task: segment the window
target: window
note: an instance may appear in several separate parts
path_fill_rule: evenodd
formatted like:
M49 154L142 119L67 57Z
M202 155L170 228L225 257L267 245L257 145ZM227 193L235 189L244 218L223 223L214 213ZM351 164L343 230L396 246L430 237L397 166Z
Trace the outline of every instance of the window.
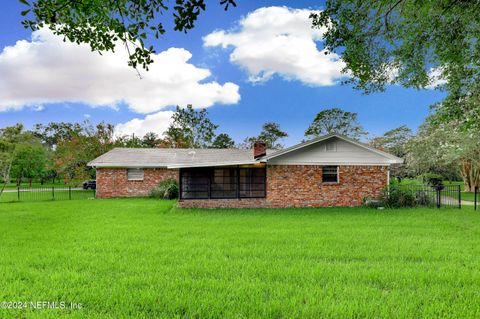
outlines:
M199 170L182 170L181 179L181 197L187 199L204 199L209 198L209 171L205 169L201 169Z
M266 170L262 168L248 169L250 168L245 169L241 168L240 171L240 175L239 186L240 190L239 194L241 198L250 198L265 197L266 193L266 185L265 181L266 177Z
M338 166L324 166L322 170L323 172L322 177L322 181L328 183L338 183L339 179L338 178Z
M130 168L132 169L127 169L127 179L130 181L143 181L144 177L144 171L143 169L135 168Z
M180 169L180 175L181 189L180 193L182 199L195 199L250 198L266 197L266 168L195 168L193 169Z
M237 169L214 169L212 178L211 183L211 198L237 198Z

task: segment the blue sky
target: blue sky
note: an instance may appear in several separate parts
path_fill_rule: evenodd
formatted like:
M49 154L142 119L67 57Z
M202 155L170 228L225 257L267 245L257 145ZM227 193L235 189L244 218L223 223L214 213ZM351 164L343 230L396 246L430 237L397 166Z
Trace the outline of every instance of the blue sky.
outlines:
M257 135L263 122L276 121L290 134L283 142L289 146L301 140L305 130L316 114L324 108L337 107L358 113L360 122L372 137L404 124L415 130L429 112L429 106L442 99L443 93L432 90L413 90L391 85L386 92L365 95L349 86L339 84L340 79L335 70L324 71L338 64L338 61L318 61L312 65L303 63L301 59L308 61L308 56L299 51L308 51L294 45L287 47L269 40L270 32L264 28L258 31L246 28L248 24L263 23L260 12L268 14L278 26L280 38L284 33L292 35L286 41L297 40L308 46L313 40L319 52L323 47L317 36L306 29L297 38L298 14L305 12L293 9L321 9L321 1L238 1L238 6L225 13L216 0L207 1L207 10L199 19L195 29L187 34L172 31L171 17L166 15L167 34L152 43L159 54L164 55L165 64L152 69L146 80L140 80L123 68L122 55L103 58L118 63L110 69L102 69L105 62L73 48L66 50L60 49L55 56L47 46L30 46L32 34L20 25L22 5L13 0L3 4L0 13L0 96L0 127L21 122L29 129L36 123L47 123L51 121L82 121L87 118L92 122L106 121L115 124L127 133L147 127L155 127L160 132L168 123L168 113L177 102L207 105L211 120L220 125L218 132L228 132L238 143L247 136ZM132 83L137 88L122 96L124 83ZM45 34L37 41L52 42L52 48L60 45ZM174 84L155 77L167 73ZM292 9L274 10L262 8L286 6ZM280 46L275 52L269 51L270 43ZM2 59L6 54L5 47L13 48L7 58ZM279 20L297 17L285 25ZM16 43L25 39L26 50ZM186 77L180 85L175 87L177 79ZM212 33L210 41L205 37ZM143 122L148 115L151 120ZM88 66L93 66L89 74Z

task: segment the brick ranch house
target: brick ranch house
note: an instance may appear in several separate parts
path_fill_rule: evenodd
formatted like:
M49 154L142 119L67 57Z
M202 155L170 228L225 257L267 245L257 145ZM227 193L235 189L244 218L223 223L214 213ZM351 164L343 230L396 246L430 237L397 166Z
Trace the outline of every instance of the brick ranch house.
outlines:
M180 182L180 207L292 207L357 206L362 204L362 199L368 197L377 197L385 186L389 183L389 165L403 163L402 159L337 134L331 134L281 150L267 150L264 143L255 143L253 150L225 149L149 149L115 148L87 164L97 169L97 198L145 196L160 182L168 178L175 178Z

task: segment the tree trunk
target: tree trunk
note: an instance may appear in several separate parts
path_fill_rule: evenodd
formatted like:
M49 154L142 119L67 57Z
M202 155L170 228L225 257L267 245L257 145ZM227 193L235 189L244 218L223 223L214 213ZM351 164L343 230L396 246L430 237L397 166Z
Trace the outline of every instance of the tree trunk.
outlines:
M32 185L32 178L29 178L29 186L31 189Z
M460 172L464 181L464 191L467 192L474 192L475 187L480 187L480 167L479 163L474 163L473 161L469 160L463 160L461 164Z

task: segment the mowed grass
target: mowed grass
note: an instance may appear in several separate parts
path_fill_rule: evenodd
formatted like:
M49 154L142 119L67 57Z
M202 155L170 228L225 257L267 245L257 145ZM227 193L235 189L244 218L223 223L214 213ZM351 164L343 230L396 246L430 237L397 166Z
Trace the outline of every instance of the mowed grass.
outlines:
M475 192L462 192L461 194L462 200L471 201L473 202L475 198L474 193ZM480 193L477 193L477 202L480 206Z
M33 318L244 318L429 318L480 318L480 212L475 213L472 208L383 210L342 208L263 210L182 210L174 207L175 202L144 199L88 200L0 204L0 301L59 301L81 303L83 308L79 310L43 309L0 310L0 318L20 317Z

